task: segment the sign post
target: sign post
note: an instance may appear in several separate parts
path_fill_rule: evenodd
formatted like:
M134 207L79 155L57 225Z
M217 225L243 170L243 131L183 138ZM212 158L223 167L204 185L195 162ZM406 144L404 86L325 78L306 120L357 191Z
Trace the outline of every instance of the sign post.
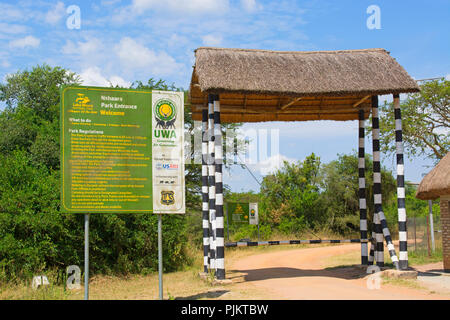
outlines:
M85 299L88 299L89 261L89 215L93 213L158 213L158 240L160 272L162 273L162 254L161 214L185 214L184 147L184 92L153 91L113 88L68 86L61 89L61 211L69 213L85 213ZM162 274L160 274L160 297L162 300Z
M85 293L84 298L85 300L89 300L89 214L85 214L85 248L84 253L85 273L84 277L85 283Z
M163 272L163 267L162 246L162 215L158 213L158 263L159 283L159 299L163 301L163 280L162 276Z
M249 216L249 224L253 225L257 225L258 235L258 241L260 241L259 222L258 207L258 203L250 203L249 206L249 211L250 209Z

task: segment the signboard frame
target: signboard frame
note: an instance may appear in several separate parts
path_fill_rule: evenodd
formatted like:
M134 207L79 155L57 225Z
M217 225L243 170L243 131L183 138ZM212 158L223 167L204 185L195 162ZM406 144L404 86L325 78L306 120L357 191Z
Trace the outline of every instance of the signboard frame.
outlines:
M152 90L142 90L119 88L107 88L91 86L64 86L60 89L61 97L60 109L61 147L61 211L67 213L138 213L185 214L184 141L184 92ZM146 140L146 147L142 147L138 150L126 150L141 153L147 166L141 173L134 167L122 167L137 175L134 179L147 179L142 189L131 195L139 200L146 197L147 201L133 205L132 199L128 202L121 202L120 208L95 208L94 206L77 208L67 203L73 199L72 189L70 185L73 178L69 163L73 146L69 140L75 129L84 133L97 132L103 132L100 136L107 135L112 136L115 132L119 132L118 136L126 136L135 131L141 133ZM154 159L155 151L160 152L162 147L154 146L154 142L161 139L166 142L165 151L169 148L167 144L174 146L173 151L167 152L166 162L174 163L171 168L176 167L175 173L165 174L165 179L159 181L172 184L160 186L155 180L157 176ZM166 121L156 117L154 97L164 98L174 103L171 112L177 112L174 117L169 117L172 121ZM122 102L119 106L132 106L136 108L115 109L114 101L104 101L104 105L110 105L110 109L100 107L103 101L104 96L111 99L120 98ZM93 123L100 118L98 113L100 109L103 113L108 112L113 116L103 116L104 123ZM74 92L78 93L79 102L67 101L74 98ZM157 132L167 133L165 137L154 137ZM130 119L137 123L130 123L127 117L130 113L135 113ZM99 193L92 193L91 197L100 197ZM93 128L87 121L91 122L97 126ZM138 130L134 130L133 126L140 126ZM97 147L94 142L90 142L91 146ZM79 112L69 114L68 110ZM116 128L107 127L114 124ZM176 211L172 208L177 204ZM75 108L79 110L71 110L71 107ZM120 118L115 114L122 114ZM77 148L77 152L84 149ZM87 181L90 177L83 178ZM78 121L68 121L69 119Z
M159 280L159 299L163 300L162 265L162 214L185 214L184 111L184 92L152 90L143 90L120 88L109 88L89 86L76 86L70 85L60 87L60 145L61 177L61 212L83 213L85 217L84 224L85 233L84 254L85 276L85 300L89 300L89 217L91 213L153 213L158 215L158 258ZM145 181L150 185L143 189L151 195L142 197L151 200L143 204L147 209L102 207L68 208L65 201L66 197L67 180L74 181L73 172L77 172L75 180L82 182L70 185L69 194L72 201L72 186L78 187L80 198L89 198L90 190L95 197L95 191L105 190L109 187L128 187L137 185L108 185L108 176L112 180L128 180L125 176L132 176L129 168L133 166L146 168L142 177L132 178L137 181ZM73 163L66 171L66 159L70 157L66 148L66 143L73 155L73 143L77 139L77 157L83 160L83 153L88 158L103 158L108 160L109 164L87 160L85 165L77 166L77 170L73 170ZM79 139L84 133L104 135L104 131L96 130L82 130L83 125L88 126L115 127L125 130L117 136L109 136L110 140L93 138ZM128 110L140 110L145 115L135 114L133 118L135 123L121 121L114 123L106 121L109 116L124 116ZM118 165L110 159L137 160L144 161L144 164L131 164L126 161L123 167L128 168L127 174L122 170L115 171L106 169ZM170 169L179 172L156 175L155 171L160 169L154 165L155 153L160 157L158 161L169 161L173 163L166 167L161 164L161 170ZM78 92L72 101L71 118L66 113L65 92L71 89ZM103 194L104 198L97 197L100 203L109 201L110 194L119 202L125 202L126 197L114 196L129 193L112 192ZM112 137L130 140L138 137L148 143L120 143L120 139L115 141ZM91 188L94 184L83 185L83 181L101 181L99 177L106 181L97 189ZM126 135L128 127L136 129L143 136ZM129 94L147 95L148 101L135 100ZM104 92L100 98L94 94L90 99L86 92ZM98 116L106 116L105 123L96 123ZM140 154L138 149L127 150L125 146L141 147ZM154 190L160 191L161 198L156 198ZM105 110L95 110L94 102L100 108L104 107ZM71 133L70 143L66 141L66 136ZM74 128L66 128L72 121ZM95 143L104 140L109 143ZM127 109L122 112L114 109ZM90 100L94 96L96 101ZM83 203L82 199L76 203ZM80 136L73 138L75 134ZM159 205L156 199L160 199Z

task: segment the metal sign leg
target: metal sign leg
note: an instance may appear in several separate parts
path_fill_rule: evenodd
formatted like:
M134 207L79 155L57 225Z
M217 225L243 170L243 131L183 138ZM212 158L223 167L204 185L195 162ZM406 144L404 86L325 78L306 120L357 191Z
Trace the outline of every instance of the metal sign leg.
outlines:
M163 272L162 243L162 218L161 214L158 214L158 259L159 279L159 299L163 301L163 281L162 276Z
M85 276L85 294L84 298L85 300L89 300L89 214L85 214L85 225L84 223L85 229L85 245L84 260L85 264L84 268Z

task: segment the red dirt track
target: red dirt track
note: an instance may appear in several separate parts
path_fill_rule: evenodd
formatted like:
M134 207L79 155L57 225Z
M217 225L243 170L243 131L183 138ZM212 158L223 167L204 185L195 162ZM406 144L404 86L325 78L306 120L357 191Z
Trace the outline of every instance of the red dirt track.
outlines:
M396 299L450 299L450 294L433 293L429 290L389 284L382 284L379 289L369 289L367 283L369 275L362 269L355 267L332 268L324 269L326 259L332 256L336 256L360 250L360 244L345 244L345 245L288 250L253 255L242 258L231 265L228 270L244 275L245 284L267 294L267 299L299 300L334 299L368 300L379 299L387 300Z

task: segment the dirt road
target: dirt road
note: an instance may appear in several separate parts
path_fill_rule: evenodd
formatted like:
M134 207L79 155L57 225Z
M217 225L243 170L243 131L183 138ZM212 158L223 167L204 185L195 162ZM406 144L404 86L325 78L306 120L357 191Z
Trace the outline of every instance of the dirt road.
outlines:
M232 263L228 269L231 273L242 277L241 285L248 286L249 291L254 290L260 292L265 292L266 299L383 299L450 299L450 295L433 293L429 290L420 289L382 283L380 289L369 289L367 283L368 276L365 271L355 267L341 268L325 268L325 261L332 256L342 255L357 250L361 247L357 244L346 245L289 250L266 253L244 257Z

